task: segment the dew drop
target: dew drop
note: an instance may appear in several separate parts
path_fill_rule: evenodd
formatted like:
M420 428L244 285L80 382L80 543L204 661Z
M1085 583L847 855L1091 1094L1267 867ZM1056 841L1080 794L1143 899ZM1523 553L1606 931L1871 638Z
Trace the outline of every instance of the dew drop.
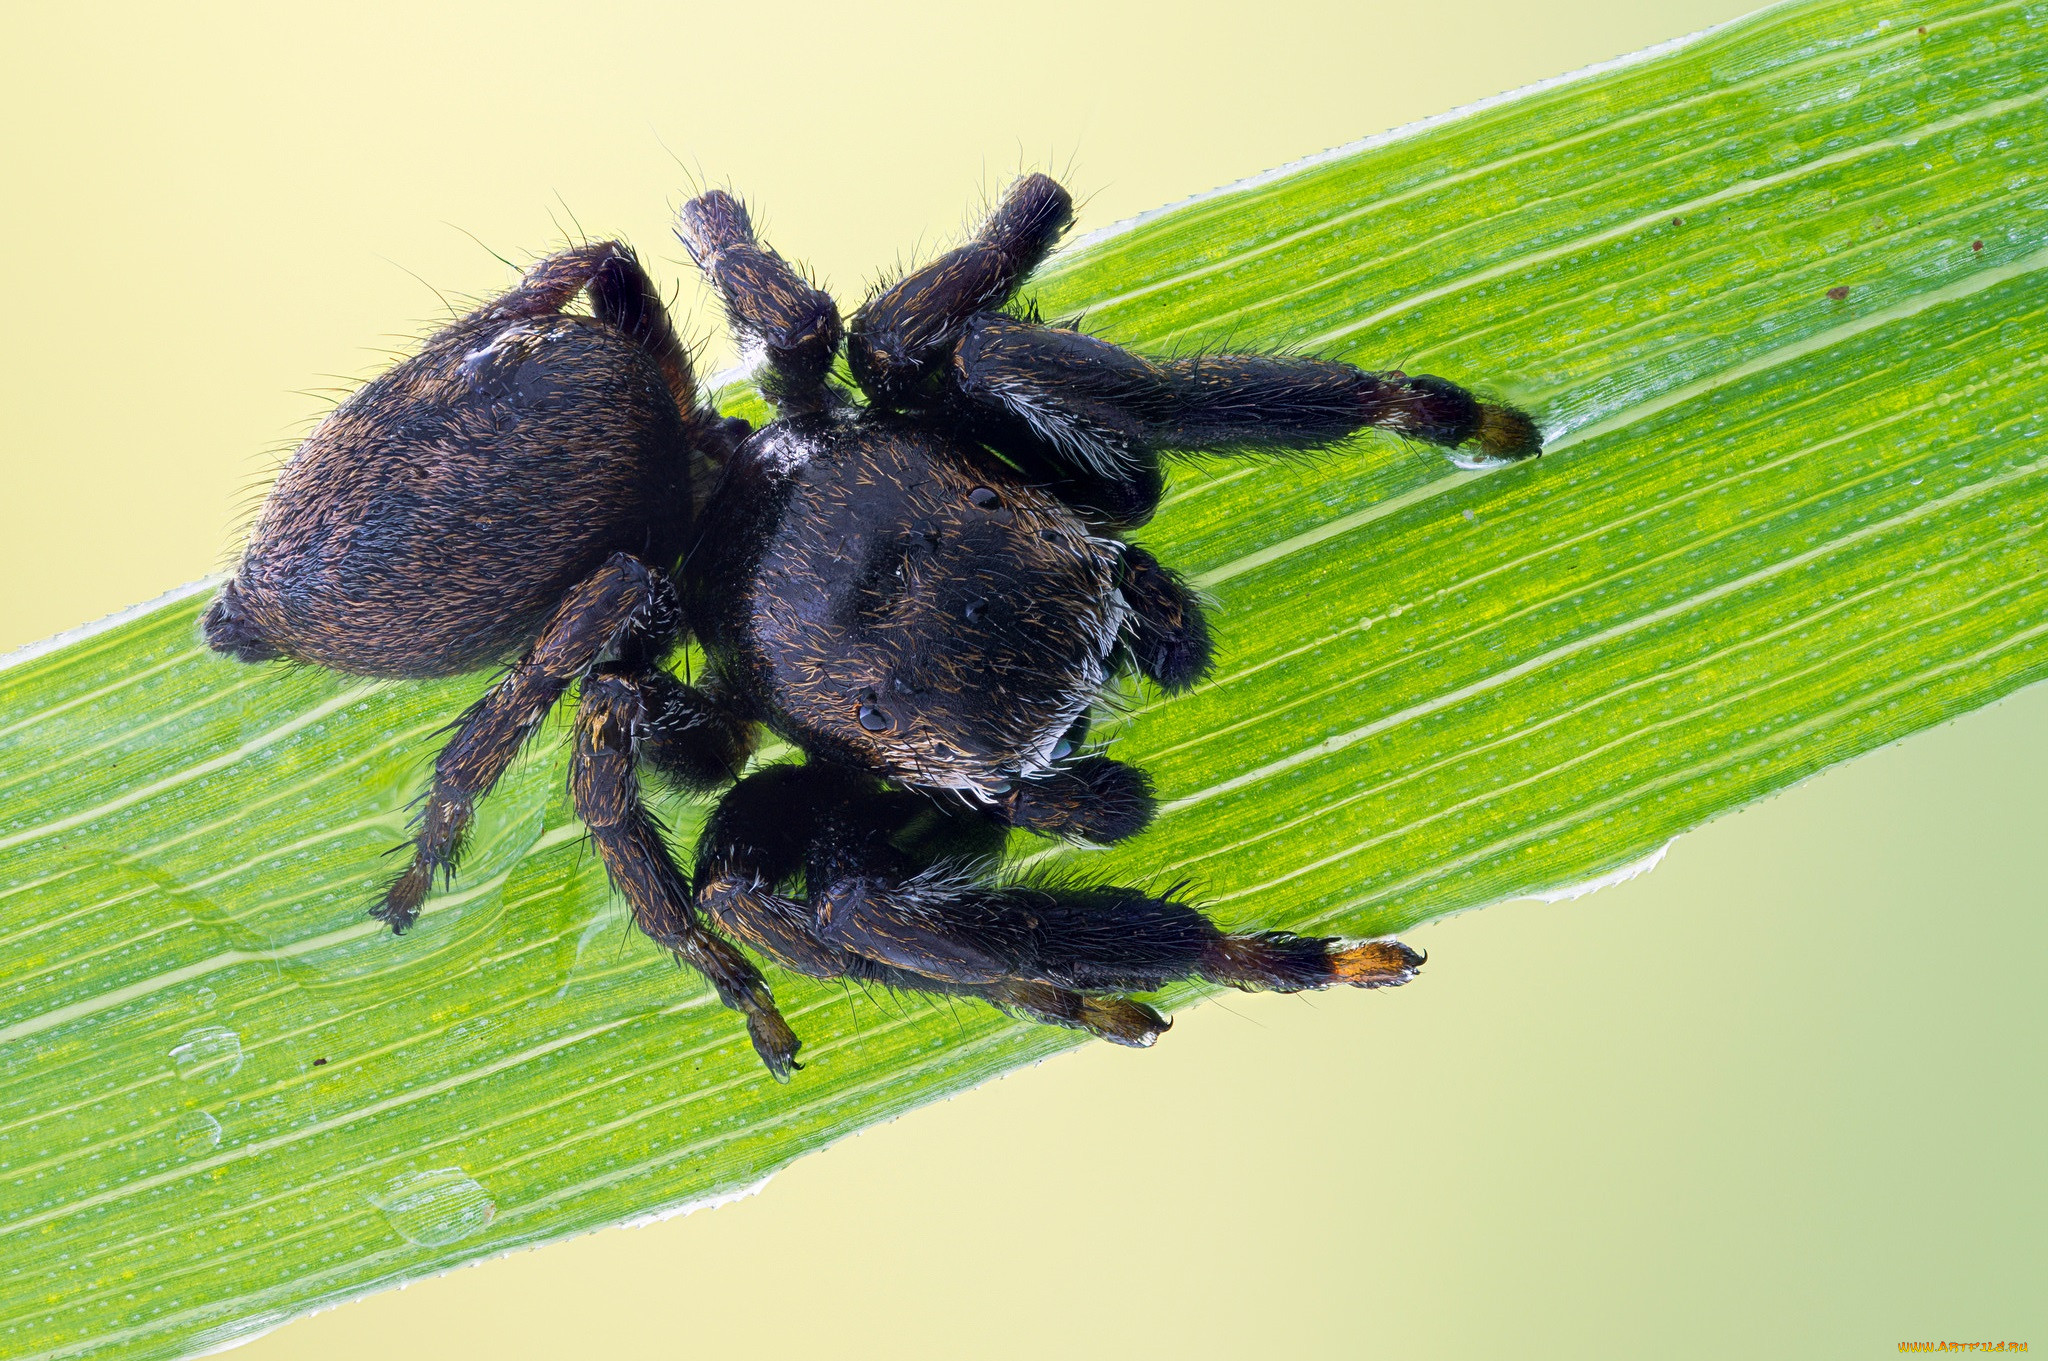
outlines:
M367 1196L369 1201L405 1239L423 1246L443 1246L472 1236L488 1226L496 1214L496 1202L482 1186L460 1168L442 1168L401 1175L388 1182L384 1191Z
M208 1112L195 1110L187 1113L179 1119L174 1130L174 1137L180 1151L189 1156L199 1156L218 1148L222 1137L222 1128L218 1120Z
M205 1026L186 1032L179 1043L168 1052L181 1078L216 1082L234 1075L242 1067L243 1055L240 1037L235 1031L220 1026Z
M968 498L973 505L984 509L991 509L999 505L999 497L993 489L983 486L977 487L970 491Z
M893 718L886 711L871 705L862 705L858 712L858 720L864 729L873 732L883 732L893 727Z

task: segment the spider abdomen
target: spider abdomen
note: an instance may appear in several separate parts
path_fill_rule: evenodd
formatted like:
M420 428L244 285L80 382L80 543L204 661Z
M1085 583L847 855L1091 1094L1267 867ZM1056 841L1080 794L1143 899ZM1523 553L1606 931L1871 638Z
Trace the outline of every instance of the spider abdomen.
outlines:
M661 372L640 347L608 326L580 316L547 317L453 331L355 393L326 418L283 471L252 534L242 567L207 618L208 637L236 642L244 655L263 651L366 676L419 677L459 674L503 659L528 646L565 591L615 552L632 552L664 565L674 560L689 521L687 436Z
M843 761L924 787L996 792L1011 778L1045 767L1055 746L1100 690L1127 611L1118 587L1121 544L1093 536L1078 516L975 447L899 418L866 413L792 421L760 434L706 509L702 552L732 555L707 573L726 605L708 643L726 675L747 678L770 722L794 742L831 751ZM733 525L771 505L768 524L739 535ZM742 558L731 545L754 545Z

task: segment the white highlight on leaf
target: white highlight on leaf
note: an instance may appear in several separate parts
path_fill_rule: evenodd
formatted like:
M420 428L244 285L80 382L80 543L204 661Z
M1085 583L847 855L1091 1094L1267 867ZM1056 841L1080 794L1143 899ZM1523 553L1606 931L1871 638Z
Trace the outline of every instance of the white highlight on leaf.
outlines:
M1673 837L1648 855L1590 879L1559 887L1521 895L1525 898L1548 903L1560 903L1574 900L1647 874L1658 866L1679 838Z
M706 1197L691 1199L644 1213L620 1223L618 1227L638 1229L647 1227L679 1217L687 1216L702 1210L716 1209L759 1195L772 1179L772 1173L750 1184Z

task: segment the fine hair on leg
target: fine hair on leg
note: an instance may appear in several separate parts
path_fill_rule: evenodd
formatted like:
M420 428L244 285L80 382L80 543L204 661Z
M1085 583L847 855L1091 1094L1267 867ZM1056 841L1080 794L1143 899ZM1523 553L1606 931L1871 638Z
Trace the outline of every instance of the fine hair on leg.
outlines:
M760 377L760 388L783 416L844 405L845 399L829 382L829 372L843 334L835 301L768 246L756 240L750 216L740 200L723 191L711 191L690 201L680 210L677 234L697 266L720 293L734 339L744 348L760 345L767 361Z
M433 779L418 818L412 860L371 913L401 934L415 922L437 874L451 878L478 799L489 792L568 686L631 633L671 639L680 623L673 588L665 576L627 554L616 554L568 592L533 646L456 722L454 735L437 756Z
M1127 634L1130 661L1138 671L1170 694L1184 692L1207 674L1213 662L1214 646L1206 617L1195 595L1180 575L1164 567L1144 548L1128 544L1124 546L1122 593L1132 612Z
M724 1005L742 1014L756 1052L777 1081L789 1080L801 1044L775 1006L771 992L753 963L698 920L688 880L674 863L659 826L642 802L635 766L635 732L642 719L641 692L634 677L598 673L585 682L576 725L570 784L574 804L612 881L627 900L639 929L706 976Z
M949 251L871 296L851 319L848 355L853 376L870 398L883 405L920 404L920 394L973 316L1005 303L1043 259L1074 219L1071 195L1049 176L1033 173L1017 179L968 243Z
M752 720L731 706L715 675L706 676L702 685L688 685L665 671L650 668L635 676L640 708L637 738L639 759L675 787L691 793L703 793L736 781L756 746L757 730Z
M655 362L696 447L718 463L745 433L745 423L728 421L702 402L688 356L654 284L631 248L616 240L583 244L545 257L529 266L516 286L472 312L461 325L509 323L560 313L580 291L587 291L594 317L632 340Z
M1276 355L1221 354L1154 360L1084 333L986 312L968 321L953 353L950 378L957 416L973 428L978 412L994 413L993 436L1021 425L1054 457L1102 478L1132 475L1160 452L1214 452L1261 455L1323 449L1369 427L1450 449L1477 446L1451 460L1471 467L1518 460L1540 453L1540 439L1530 418L1515 409L1484 403L1457 385L1435 377L1370 372L1336 361Z

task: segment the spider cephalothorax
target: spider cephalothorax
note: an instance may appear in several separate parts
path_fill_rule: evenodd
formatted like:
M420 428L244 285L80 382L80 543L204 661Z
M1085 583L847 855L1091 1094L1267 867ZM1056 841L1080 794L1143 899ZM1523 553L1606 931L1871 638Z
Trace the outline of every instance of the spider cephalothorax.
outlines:
M1223 932L1186 904L1117 885L995 879L1005 828L1110 842L1139 832L1153 814L1148 780L1136 769L1082 750L1091 709L1116 673L1134 670L1170 692L1196 683L1212 655L1201 606L1181 579L1124 535L1148 521L1164 487L1161 454L1201 450L1270 455L1322 447L1373 426L1445 447L1462 466L1492 466L1539 452L1529 418L1444 381L1306 358L1228 354L1157 360L1002 309L1072 220L1067 192L1036 174L1020 179L971 241L872 295L845 326L832 299L757 239L738 201L715 191L685 205L679 234L720 295L778 418L756 432L699 404L688 366L651 284L623 246L586 246L556 256L342 404L300 449L270 496L243 561L204 619L209 643L246 661L283 657L375 676L437 676L513 658L438 758L410 864L373 911L401 931L415 920L437 874L451 872L474 807L569 684L581 682L570 781L577 810L642 929L707 974L775 1076L787 1078L799 1047L757 970L714 926L796 972L967 996L1134 1045L1166 1028L1156 1011L1117 995L1188 977L1273 990L1403 983L1420 959L1397 942ZM677 868L638 792L640 765L703 791L734 781L700 837L694 880ZM763 724L808 759L738 778ZM709 665L696 686L676 680L662 661L687 634L702 643ZM580 289L593 299L590 318L560 311ZM832 378L842 352L859 394Z
M803 749L916 787L996 794L1010 781L1048 769L1058 743L1081 719L1107 679L1130 613L1119 588L1123 545L1095 534L1054 497L1029 485L984 451L901 417L843 411L778 421L744 446L706 508L707 531L689 563L690 609L719 673L753 698L763 718Z

